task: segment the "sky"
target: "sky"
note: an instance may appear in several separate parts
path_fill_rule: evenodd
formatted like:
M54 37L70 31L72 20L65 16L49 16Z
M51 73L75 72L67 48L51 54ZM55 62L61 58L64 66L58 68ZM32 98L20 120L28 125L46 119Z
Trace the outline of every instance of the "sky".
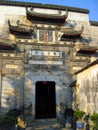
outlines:
M13 1L30 2L35 3L50 4L58 5L67 6L76 7L80 8L87 9L90 11L89 16L89 20L96 21L98 22L98 0L10 0Z

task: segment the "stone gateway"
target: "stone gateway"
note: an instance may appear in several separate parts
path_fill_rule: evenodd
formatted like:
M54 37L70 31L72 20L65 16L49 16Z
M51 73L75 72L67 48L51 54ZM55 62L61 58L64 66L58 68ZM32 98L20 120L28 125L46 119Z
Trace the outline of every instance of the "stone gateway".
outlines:
M98 26L97 22L89 21L88 14L89 16L89 10L63 6L49 5L33 3L17 2L5 1L1 1L0 4L0 66L0 114L4 114L12 109L18 109L26 115L30 115L34 119L38 119L55 118L60 119L66 108L72 108L72 103L73 101L70 84L75 80L75 72L79 70L97 58L98 40Z

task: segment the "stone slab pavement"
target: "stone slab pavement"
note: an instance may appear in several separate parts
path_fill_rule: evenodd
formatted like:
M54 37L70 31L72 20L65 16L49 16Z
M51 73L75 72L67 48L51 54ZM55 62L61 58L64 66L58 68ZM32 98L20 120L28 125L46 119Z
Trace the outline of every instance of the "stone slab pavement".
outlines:
M74 130L70 128L50 128L42 129L44 128L40 128L38 129L34 129L37 130Z

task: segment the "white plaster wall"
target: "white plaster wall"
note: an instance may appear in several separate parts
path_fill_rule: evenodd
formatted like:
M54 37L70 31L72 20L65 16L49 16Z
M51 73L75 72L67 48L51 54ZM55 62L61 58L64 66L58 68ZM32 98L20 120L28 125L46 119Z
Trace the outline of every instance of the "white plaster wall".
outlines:
M68 12L68 18L66 19L74 20L75 21L79 21L89 23L89 15L84 13L74 12Z
M78 102L79 100L79 109L83 110L84 111L89 113L98 112L97 108L98 104L97 100L98 98L98 65L95 65L91 67L82 72L77 75L77 84L79 84L79 89L78 87L79 94L78 92L79 97Z
M92 42L91 45L95 46L96 44L98 47L98 26L90 26L91 34L92 38Z
M39 13L40 13L53 14L51 15L55 14L53 15L58 14L59 14L58 10L50 9L37 8L34 8L33 11ZM65 14L65 11L60 12L63 14Z
M11 109L18 108L20 107L20 99L19 101L20 97L19 90L20 92L19 88L20 90L19 85L20 83L18 79L17 80L17 75L16 74L12 75L10 74L8 74L2 77L2 87L1 102L1 108L2 112L6 112Z
M17 15L22 15L26 16L26 11L25 7L21 7L11 6L6 6L0 5L0 24L4 24L5 20L5 16L8 15L14 15L12 14Z

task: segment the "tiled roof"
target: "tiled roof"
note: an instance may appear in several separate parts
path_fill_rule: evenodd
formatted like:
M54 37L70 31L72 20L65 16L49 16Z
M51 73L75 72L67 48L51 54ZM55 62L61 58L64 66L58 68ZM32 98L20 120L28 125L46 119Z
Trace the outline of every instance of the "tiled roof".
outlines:
M80 73L84 71L92 66L96 65L97 63L98 65L98 59L96 59L96 60L88 64L88 65L84 67L80 70L74 73L76 74Z
M83 31L83 27L79 30L74 30L73 28L69 28L65 29L64 33L62 34L65 35L71 35L69 36L74 35L81 35Z
M15 52L15 44L9 45L10 44L1 43L0 41L0 52L7 53L11 53Z
M86 46L82 47L79 47L81 48L77 51L77 55L91 55L95 53L97 49L97 48L92 46L90 47L91 46L85 47Z
M22 37L26 38L24 37L28 38L27 37L31 38L33 33L33 29L29 29L23 28L22 27L17 25L17 26L12 25L10 24L10 20L8 20L9 29L11 34L13 34L17 37Z
M72 87L76 86L76 84L77 80L73 81L70 85L70 87Z
M90 21L90 25L94 26L98 26L98 21Z
M68 15L68 11L67 10L66 14L62 15L58 14L49 14L37 12L33 11L32 8L26 8L26 11L27 17L30 21L35 22L49 23L56 24L64 24Z
M83 27L82 26L81 30L75 30L72 28L68 28L63 30L63 33L60 40L62 41L67 40L69 39L70 40L74 39L72 40L79 38L81 35L83 31Z

